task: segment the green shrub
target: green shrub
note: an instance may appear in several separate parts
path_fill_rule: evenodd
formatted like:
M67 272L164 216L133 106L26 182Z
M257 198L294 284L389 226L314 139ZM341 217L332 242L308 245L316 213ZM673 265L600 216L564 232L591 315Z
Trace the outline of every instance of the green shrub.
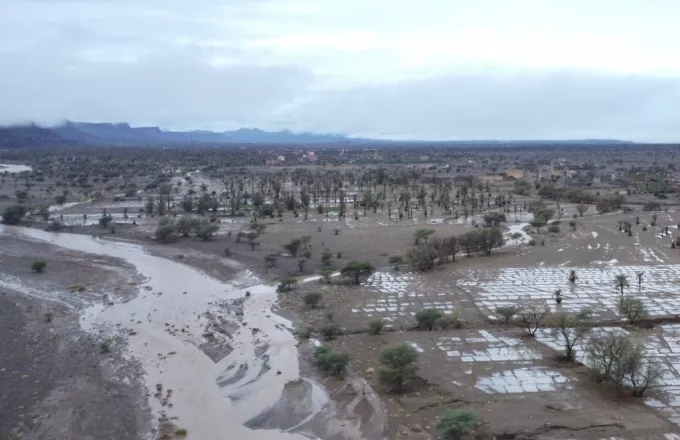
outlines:
M509 323L510 319L521 311L519 307L513 306L500 306L502 307L497 307L495 310L496 313L504 317L505 319L506 324Z
M378 376L381 383L391 386L392 390L399 392L403 389L403 384L414 377L418 368L416 364L418 357L418 353L415 348L405 342L398 345L384 348L381 352L379 360L380 364L378 372Z
M395 271L399 271L400 270L400 266L404 263L404 257L400 255L395 255L391 257L390 257L388 261L388 263L392 265Z
M341 376L345 373L349 360L349 354L337 352L327 345L317 347L314 356L314 361L318 368L329 373L337 376Z
M427 272L433 270L440 255L437 249L430 243L416 246L408 250L406 256L407 259L412 268L420 272Z
M105 214L100 217L98 221L99 225L103 228L107 228L110 224L112 222L113 218L110 214Z
M471 412L464 410L447 410L437 421L436 426L442 433L445 440L457 440L461 439L463 435L470 433L477 422L477 417Z
M379 317L375 317L370 320L368 324L369 330L369 331L372 335L376 335L380 334L385 325L385 321L384 319Z
M100 345L100 353L102 354L106 354L111 352L111 345L112 341L109 339L105 339Z
M298 333L297 333L300 339L306 340L310 338L314 332L313 328L309 326L299 330Z
M657 202L655 201L651 201L646 203L643 205L643 211L658 211L661 209L661 205Z
M455 312L443 314L442 315L438 322L440 329L451 329L455 328L458 329L462 327L462 323L458 318Z
M47 263L43 260L37 260L33 262L31 266L32 270L36 273L43 273L46 267Z
M178 230L176 224L174 220L169 218L165 218L160 221L155 233L156 239L163 243L167 243L175 240L178 234Z
M292 277L287 277L282 279L281 279L277 287L277 291L280 292L290 291L295 284L297 283L297 279L296 279Z
M332 265L332 261L333 255L329 250L325 250L321 255L321 261L322 265L324 268L328 268Z
M19 223L26 214L26 208L22 205L13 205L7 207L3 212L2 217L5 224L11 225L15 225Z
M331 323L330 323L320 329L320 331L325 340L331 340L335 338L340 332L340 329L337 324Z
M183 237L187 237L195 230L199 227L200 221L196 218L188 216L181 216L177 222L177 228Z
M427 330L431 331L436 327L443 316L442 312L436 309L425 309L415 314L415 318L419 329L423 330Z
M321 292L310 292L305 295L303 299L305 305L311 308L315 308L319 303L321 300L323 296Z
M201 222L197 228L195 233L197 237L204 241L208 241L212 240L214 234L219 230L219 226L210 222L206 220L206 221Z

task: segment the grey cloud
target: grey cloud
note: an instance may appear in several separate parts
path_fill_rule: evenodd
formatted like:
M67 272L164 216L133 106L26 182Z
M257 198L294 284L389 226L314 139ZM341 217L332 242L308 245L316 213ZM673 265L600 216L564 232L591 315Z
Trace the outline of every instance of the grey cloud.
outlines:
M54 121L66 118L76 120L125 121L138 124L152 123L175 127L182 126L208 127L218 125L253 124L262 119L271 111L302 94L314 79L313 74L305 69L293 66L271 66L237 65L217 68L209 65L199 51L175 49L150 55L137 63L83 62L69 54L59 53L0 54L0 66L12 66L5 73L0 84L0 102L9 104L0 106L0 121L6 122L31 120Z
M145 3L78 0L29 0L13 5L5 15L0 15L0 89L0 124L25 121L52 122L67 119L94 121L128 121L134 124L156 124L169 127L212 128L228 128L240 125L264 125L268 115L298 96L303 96L316 77L309 69L275 60L265 51L242 51L245 35L223 20L230 10L236 23L249 8L224 7L207 0L188 2L176 0L153 0ZM202 44L212 40L227 43L215 46ZM215 60L223 62L219 68L214 65Z
M275 49L255 48L248 44L260 38L275 39L289 31L327 29L345 28L369 31L375 27L362 21L351 7L335 5L329 9L318 1L306 0L292 5L270 0L217 3L211 0L150 0L142 3L130 0L28 0L13 2L8 3L0 18L0 123L28 121L52 122L66 118L87 121L127 121L135 125L150 124L174 128L229 129L237 126L369 134L415 138L552 138L605 137L664 140L680 140L680 79L645 76L615 76L573 71L505 71L502 66L468 74L449 74L375 84L392 55L375 51L359 52L317 49L288 57ZM411 18L405 11L389 23L399 28ZM346 77L341 74L344 66L359 67ZM217 59L226 63L220 67L209 64ZM364 80L372 84L346 86Z
M464 139L505 138L526 139L543 138L608 137L665 140L680 139L680 130L677 125L680 115L680 80L645 76L621 76L599 75L582 72L557 71L553 72L524 72L488 74L453 74L413 81L358 87L322 93L298 102L289 122L305 129L328 130L341 127L347 132L398 135L415 138L445 138Z

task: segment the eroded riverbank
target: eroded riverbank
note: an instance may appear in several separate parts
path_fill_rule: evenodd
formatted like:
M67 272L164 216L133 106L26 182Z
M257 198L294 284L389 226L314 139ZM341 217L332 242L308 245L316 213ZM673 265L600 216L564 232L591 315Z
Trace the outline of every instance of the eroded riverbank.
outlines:
M0 233L0 439L43 440L96 438L103 440L139 440L149 434L150 416L138 364L121 358L124 342L120 337L108 340L82 330L79 321L80 313L88 304L105 301L108 293L122 299L132 297L137 289L128 284L136 281L135 273L115 259L74 252L42 243ZM36 274L31 271L31 263L37 259L44 259L49 267L45 273Z
M271 312L277 298L273 287L262 283L251 271L243 270L229 282L220 281L180 262L151 255L140 245L124 242L104 240L76 234L52 233L34 229L0 226L0 234L33 243L43 243L83 253L121 260L143 278L133 298L111 295L104 301L93 301L80 316L80 328L102 340L125 340L125 357L139 366L156 428L148 437L172 438L185 430L190 438L269 440L319 438L356 438L362 423L345 424L343 415L356 419L356 415L340 410L329 402L328 392L312 379L300 379L300 364L291 322ZM370 438L381 438L384 421L381 417Z
M72 234L54 234L32 229L3 227L2 232L45 241L64 248L122 259L135 267L146 279L137 296L131 300L110 305L97 304L87 309L81 318L81 327L92 332L102 331L112 335L122 332L128 336L127 355L142 364L148 394L161 397L149 399L156 414L164 413L179 427L191 433L194 438L221 438L264 439L295 438L277 432L253 431L241 425L277 402L286 382L298 379L298 365L294 339L288 328L290 324L272 313L271 306L276 299L272 287L255 284L258 280L245 274L232 285L222 283L182 264L150 255L137 245L100 240ZM246 288L252 294L243 304L243 314L251 323L242 326L239 317L226 315L227 319L236 322L244 328L235 332L230 342L233 351L216 364L200 350L204 329L209 323L205 315L216 302L244 298ZM241 379L221 388L217 386L215 377L227 375L230 365L247 365L247 373ZM259 329L254 332L245 326Z

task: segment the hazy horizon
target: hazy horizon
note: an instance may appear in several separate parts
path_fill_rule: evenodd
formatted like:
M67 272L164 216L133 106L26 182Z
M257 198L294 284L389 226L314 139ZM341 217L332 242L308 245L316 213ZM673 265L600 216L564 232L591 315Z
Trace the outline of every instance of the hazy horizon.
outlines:
M680 14L678 2L656 0L653 7L631 0L571 1L544 0L492 1L432 0L425 5L403 0L348 1L328 4L310 0L236 0L220 4L210 1L148 0L142 4L126 0L28 0L5 3L0 20L0 101L10 104L0 107L0 124L28 122L51 125L59 121L126 122L133 126L158 126L170 130L202 130L223 131L249 127L270 131L284 130L399 140L522 140L611 139L658 142L680 141L680 61L674 56L680 48L680 32L674 22Z
M454 143L459 142L548 142L583 141L614 141L624 143L645 143L626 139L614 138L554 138L532 139L508 138L453 138L443 139L439 138L423 139L409 138L411 139L401 139L394 137L385 136L367 137L355 134L351 135L333 132L326 132L296 131L285 128L273 130L264 130L258 127L241 127L230 130L214 130L194 129L190 128L184 129L173 129L160 126L148 125L137 125L131 124L125 121L74 121L65 120L49 123L41 123L33 121L14 122L9 124L0 124L0 128L4 128L34 126L51 129L61 127L68 123L84 124L94 124L127 125L133 129L140 129L151 128L158 129L164 132L181 132L185 133L194 132L228 133L237 131L258 130L267 133L275 133L288 132L294 135L301 135L305 134L316 135L340 136L349 139L372 141L415 142L424 142L443 143L450 142ZM662 142L647 142L650 143L664 143ZM677 142L666 142L673 144Z

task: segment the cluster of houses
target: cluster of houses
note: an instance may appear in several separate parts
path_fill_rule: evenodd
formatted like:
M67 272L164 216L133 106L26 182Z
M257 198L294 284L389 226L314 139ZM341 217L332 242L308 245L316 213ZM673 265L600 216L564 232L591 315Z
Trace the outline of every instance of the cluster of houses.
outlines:
M552 163L548 165L541 165L530 171L518 168L508 169L504 171L493 173L487 173L481 176L480 179L487 182L497 182L505 180L525 180L535 182L541 182L558 181L563 184L576 186L608 184L613 184L622 179L628 179L628 173L624 171L611 169L571 169L563 166L555 167Z
M291 154L293 157L295 163L316 163L320 160L315 151L309 150L292 150ZM286 163L286 157L282 155L277 155L266 158L265 164L269 166L282 165Z

